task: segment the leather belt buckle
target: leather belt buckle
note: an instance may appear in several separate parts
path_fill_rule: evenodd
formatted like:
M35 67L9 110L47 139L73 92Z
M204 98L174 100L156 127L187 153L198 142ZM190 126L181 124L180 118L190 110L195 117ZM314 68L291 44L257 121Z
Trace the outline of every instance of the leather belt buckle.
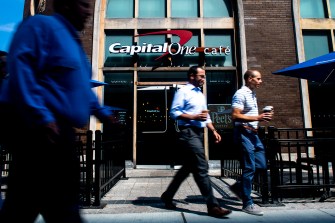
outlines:
M242 127L245 129L249 130L255 133L258 133L258 129L256 129L252 127L243 125Z

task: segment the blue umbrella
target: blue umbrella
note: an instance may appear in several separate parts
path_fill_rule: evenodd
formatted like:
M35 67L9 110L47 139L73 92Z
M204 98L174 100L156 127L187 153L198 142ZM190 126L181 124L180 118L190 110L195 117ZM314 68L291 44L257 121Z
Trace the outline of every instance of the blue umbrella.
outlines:
M320 83L331 82L335 82L335 71L334 73L335 65L335 52L331 52L333 53L326 54L306 61L286 68L273 72L271 73L275 74L293 77L298 78L305 79L313 81Z
M90 80L91 84L91 86L92 88L105 85L107 85L109 84L105 82L101 82L96 80Z

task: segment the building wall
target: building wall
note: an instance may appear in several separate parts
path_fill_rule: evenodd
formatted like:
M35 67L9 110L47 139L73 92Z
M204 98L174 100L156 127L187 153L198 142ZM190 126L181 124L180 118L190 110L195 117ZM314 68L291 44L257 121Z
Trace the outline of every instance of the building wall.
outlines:
M88 0L91 2L92 6L92 15L87 22L86 25L85 29L80 33L80 35L84 49L91 61L92 50L93 38L93 16L95 0ZM53 13L53 0L44 0L45 5L45 7L44 11L40 12L39 12L35 9L33 13L30 7L31 3L31 1L34 1L35 5L38 5L38 2L43 0L25 0L24 11L24 18L25 18L35 13L35 14L39 14L50 15Z
M265 126L272 125L278 127L303 127L303 114L301 102L300 87L299 79L273 75L271 72L297 63L294 30L292 14L292 5L291 0L271 1L273 0L243 0L243 4L245 20L246 45L248 68L256 69L260 70L262 74L263 84L257 92L257 96L260 108L266 105L273 105L275 109L275 118L269 123L260 123Z
M273 125L277 127L303 127L303 114L301 102L300 87L300 83L298 79L281 76L276 76L271 73L274 71L297 63L293 21L292 14L292 5L291 0L274 1L270 0L243 0L246 47L248 68L261 70L264 85L257 91L257 95L260 109L266 105L273 105L275 109L275 118L270 123L260 123L265 126ZM92 55L93 33L93 16L87 22L85 30L80 34L84 48L90 59ZM41 14L52 14L52 0L46 0L46 10ZM25 9L25 17L30 13L27 8L30 4L30 0L26 0ZM92 15L94 8L95 0L89 0L93 4L92 11Z

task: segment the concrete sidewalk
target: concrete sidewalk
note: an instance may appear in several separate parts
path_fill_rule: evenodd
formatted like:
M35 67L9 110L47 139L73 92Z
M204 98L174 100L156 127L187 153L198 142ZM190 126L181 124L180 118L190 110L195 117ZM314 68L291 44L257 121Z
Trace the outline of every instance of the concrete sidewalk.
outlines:
M317 197L314 201L312 198L298 199L284 199L280 205L261 206L260 209L264 210L264 216L255 216L247 214L241 211L242 204L229 189L229 185L235 182L234 180L221 178L219 169L212 169L210 173L215 195L219 200L222 207L232 210L232 214L223 219L214 218L207 215L206 205L191 175L185 180L175 196L175 201L177 205L177 209L173 211L165 209L163 204L160 200L160 196L166 188L177 170L141 169L127 169L127 178L119 181L103 198L101 207L91 208L82 208L82 215L88 223L126 223L139 222L144 223L148 222L157 223L169 223L173 222L188 223L199 222L197 223L216 222L222 221L229 222L296 222L303 223L321 222L326 223L331 222L335 222L335 197L328 198L325 202L319 202ZM255 193L253 195L256 201L261 198ZM38 223L43 223L43 219L39 218Z
M214 223L219 222L236 223L240 222L247 223L259 222L274 223L280 222L301 223L314 223L318 222L327 223L335 223L335 209L314 209L312 210L283 210L279 211L273 210L269 211L263 216L255 216L244 213L245 212L236 211L224 219L210 217L205 214L199 214L175 211L171 212L138 213L118 214L84 214L83 216L87 223L159 223ZM36 222L43 223L42 219L40 219Z

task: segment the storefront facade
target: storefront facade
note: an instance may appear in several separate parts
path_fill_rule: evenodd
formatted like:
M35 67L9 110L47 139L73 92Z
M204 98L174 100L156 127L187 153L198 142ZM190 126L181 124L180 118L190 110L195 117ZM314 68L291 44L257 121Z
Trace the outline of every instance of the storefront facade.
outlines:
M264 84L257 92L259 106L272 105L275 109L275 119L269 123L260 123L264 126L273 125L279 127L302 127L334 125L334 108L324 108L319 99L324 94L331 94L334 88L327 84L322 86L299 79L273 75L272 72L322 54L333 51L334 38L332 13L335 13L334 0L286 0L280 1L250 0L93 0L94 6L93 17L82 34L83 43L92 63L94 79L106 82L108 85L94 89L106 106L110 106L126 124L129 147L127 158L132 160L135 166L162 165L170 166L178 163L178 151L175 145L175 135L178 130L176 123L169 117L169 107L175 91L186 83L186 73L190 65L200 65L205 68L207 79L203 91L206 96L216 128L225 131L232 128L230 113L231 98L235 91L243 85L243 74L248 68L261 70ZM205 134L206 152L209 159L218 159L232 148L224 141L217 146L210 143L211 134ZM104 126L92 117L88 128L92 130L99 129L104 130ZM46 0L46 15L52 0ZM27 4L31 9L37 5Z

